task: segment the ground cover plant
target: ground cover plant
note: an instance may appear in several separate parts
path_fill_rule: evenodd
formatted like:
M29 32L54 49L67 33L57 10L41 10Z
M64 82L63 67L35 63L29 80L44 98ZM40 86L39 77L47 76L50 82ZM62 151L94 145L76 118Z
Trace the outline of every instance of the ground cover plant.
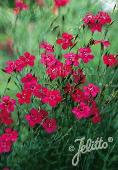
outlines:
M118 133L117 129L118 125L117 104L118 88L117 84L118 62L117 39L116 35L117 27L117 3L111 11L103 11L101 4L90 1L84 1L78 2L75 0L65 0L43 1L43 0L29 1L17 0L12 2L8 1L0 2L1 6L0 11L1 15L0 20L0 53L1 57L0 76L1 83L0 88L0 170L37 170L41 169L50 170L68 170L75 169L88 170L92 169L113 170L117 170L118 150ZM80 160L76 159L73 164L73 156L78 151L79 143L74 143L76 139L84 138L94 140L102 138L106 142L109 138L113 140L110 144L108 148L100 149L81 155ZM72 148L73 144L76 147Z

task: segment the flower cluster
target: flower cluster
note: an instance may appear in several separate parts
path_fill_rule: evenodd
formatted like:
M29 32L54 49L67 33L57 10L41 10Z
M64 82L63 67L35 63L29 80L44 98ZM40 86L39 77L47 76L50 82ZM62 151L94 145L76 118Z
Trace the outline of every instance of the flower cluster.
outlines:
M10 129L12 128L6 128L4 134L3 133L0 137L0 154L3 153L7 153L11 151L13 143L17 141L18 137L18 132L15 130Z
M62 99L61 95L59 90L51 90L42 86L42 85L38 83L37 77L34 76L30 73L29 72L26 76L21 79L22 85L23 83L23 88L22 92L17 93L16 95L18 99L19 104L27 104L31 103L31 99L32 95L39 98L43 103L47 103L48 104L52 107L56 107L58 103L60 103Z
M46 73L50 76L51 80L53 80L59 77L65 78L70 75L73 79L74 84L75 82L75 86L73 86L69 83L68 82L64 88L65 93L69 94L72 98L72 100L76 103L78 103L77 107L73 107L72 111L77 118L78 119L92 117L92 119L93 123L97 123L101 120L99 111L96 104L95 99L100 90L98 87L91 83L87 86L83 86L83 90L80 90L80 89L76 87L76 85L83 84L84 84L86 80L86 76L81 68L75 70L74 68L78 67L81 58L85 64L86 63L87 63L94 58L94 55L93 55L90 47L86 47L82 48L79 49L77 54L76 54L72 52L64 54L63 56L65 59L65 63L60 62L56 57L54 54L54 46L46 42L42 42L40 46L44 50L42 54L41 53L41 58L40 62L46 67ZM53 107L57 101L55 98L57 95L60 103L61 98L59 94L55 91L51 92L46 89L45 87L44 91L44 95L42 99L43 103L47 102ZM62 34L62 39L57 39L57 44L61 44L64 50L69 48L72 40L73 36L67 33L63 33L65 34ZM54 96L52 95L55 94ZM46 95L47 97L44 96Z
M78 88L74 90L75 91L71 93L72 100L78 104L77 106L72 109L72 111L76 118L79 119L92 117L92 121L93 123L97 123L101 120L100 113L97 107L95 100L96 97L100 91L100 89L96 86L93 84L91 83L87 86L83 86L83 88L82 89L78 89Z
M58 128L57 127L56 119L52 118L48 118L48 112L47 112L44 110L43 109L39 110L38 110L34 108L33 107L30 111L30 113L25 116L25 118L28 122L31 127L33 127L37 124L40 124L44 129L47 133L51 133L56 132L54 131Z
M88 13L83 19L84 24L88 26L92 32L99 31L97 32L101 32L102 31L102 27L107 24L110 24L112 21L110 17L106 12L101 11L99 12L95 15L91 14L93 13Z
M111 67L117 65L118 63L117 55L111 54L106 54L103 56L103 60L104 64L108 66L109 67Z
M83 47L77 49L76 54L73 50L73 47L77 44L75 36L66 32L65 32L56 40L56 44L62 48L62 52L57 58L55 51L55 46L45 41L41 42L39 46L41 52L40 57L41 55L40 63L44 65L46 72L50 79L50 83L57 79L56 89L50 89L45 85L40 84L38 78L32 70L23 77L21 79L21 91L16 94L18 100L18 104L29 104L34 102L35 98L39 100L39 104L38 109L32 108L29 113L24 116L28 123L30 127L34 127L39 123L47 133L51 133L56 131L57 127L57 122L55 118L49 118L49 113L40 106L47 104L52 108L56 107L69 96L70 100L73 104L72 112L78 120L82 119L91 118L93 123L97 123L101 121L101 116L98 108L96 102L97 95L100 93L100 88L92 83L85 85L87 78L86 74L81 67L81 63L87 64L94 59L91 46L99 44L104 48L110 46L110 42L106 40L91 40L91 42ZM28 52L26 52L15 61L8 61L4 71L10 74L14 72L19 72L23 70L27 66L33 67L35 63L35 57ZM83 20L85 24L90 28L92 32L102 30L102 26L106 24L111 22L111 19L107 13L103 12L99 12L95 17L93 14L88 14ZM12 123L11 114L14 110L16 102L8 96L4 96L0 104L0 121L5 124L8 125ZM117 55L103 53L103 60L104 64L110 67L114 66L118 63L117 59ZM61 79L64 82L60 86ZM59 86L61 87L58 89Z
M29 52L25 52L23 56L20 56L17 60L13 61L9 61L5 64L7 65L4 70L5 72L10 74L14 72L19 72L23 70L26 66L30 66L33 67L34 66L35 56L31 55Z
M13 121L11 117L11 113L13 112L15 108L16 102L13 98L12 100L9 96L5 96L1 98L0 107L0 123L7 125L9 125L13 123Z

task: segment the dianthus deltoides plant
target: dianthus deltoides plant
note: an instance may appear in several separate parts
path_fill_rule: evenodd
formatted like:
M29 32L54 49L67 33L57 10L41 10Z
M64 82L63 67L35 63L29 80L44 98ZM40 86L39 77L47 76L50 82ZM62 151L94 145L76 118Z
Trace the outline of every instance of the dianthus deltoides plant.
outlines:
M7 170L12 169L16 170L23 169L41 169L46 159L47 167L55 169L54 157L58 155L58 160L65 158L56 153L56 150L51 148L58 147L58 153L60 150L68 152L67 148L69 147L68 138L70 138L74 131L80 131L80 136L82 136L82 131L85 130L88 137L90 129L93 128L92 134L98 131L101 125L105 118L107 119L107 115L102 114L100 108L101 101L104 101L104 92L107 86L99 87L99 85L93 82L89 82L87 73L84 69L85 65L94 60L96 56L92 50L93 46L101 45L101 57L99 61L98 66L94 71L99 73L102 65L104 65L104 72L112 68L114 71L118 65L117 54L111 54L108 47L112 45L106 38L97 40L92 38L95 31L101 32L107 25L108 29L112 22L112 18L105 12L101 11L96 14L88 13L83 19L83 25L78 29L83 30L86 28L90 29L91 38L89 42L83 46L80 45L83 40L79 38L79 35L73 35L68 32L64 32L56 39L56 45L50 44L51 43L43 40L39 45L39 56L35 56L28 52L23 52L23 55L17 59L8 61L3 69L5 73L10 75L8 82L9 83L13 77L15 83L18 88L15 99L5 94L1 96L0 107L0 121L3 132L0 137L0 155L3 162L2 167ZM28 6L22 3L17 3L18 12L23 9L28 10ZM42 69L41 64L44 66L46 77L45 81L41 81L44 75L39 75L39 69ZM71 165L71 159L73 154L70 153L66 161ZM45 152L43 159L38 158L38 153L42 154L42 152ZM56 56L56 49L60 47L60 53ZM63 148L61 141L66 142ZM72 141L77 137L75 133L73 137ZM49 147L49 153L44 149ZM51 157L48 162L47 154ZM62 6L59 2L55 0L59 6ZM7 164L12 167L8 168L7 169ZM86 163L85 158L82 164ZM31 163L32 159L34 159L33 164ZM24 160L21 156L26 157ZM99 77L95 76L97 80ZM68 1L65 1L65 5ZM6 163L6 169L4 167ZM61 170L61 163L60 165L60 170Z

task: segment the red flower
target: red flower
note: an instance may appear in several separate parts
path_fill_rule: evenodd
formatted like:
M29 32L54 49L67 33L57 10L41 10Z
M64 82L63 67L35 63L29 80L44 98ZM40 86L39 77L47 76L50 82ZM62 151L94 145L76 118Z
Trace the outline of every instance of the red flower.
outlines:
M55 6L59 7L57 8L64 6L68 4L70 0L54 0Z
M8 113L13 112L15 108L16 102L15 100L10 98L10 96L5 96L1 98L2 101L0 103L0 109L8 112Z
M21 81L24 85L25 84L33 82L38 83L37 80L36 76L35 78L31 73L29 73L25 75L26 76L22 78Z
M106 24L111 23L112 20L111 19L109 15L107 15L109 14L103 11L101 11L99 12L98 13L96 16L97 21L98 20L101 25L105 25Z
M33 95L37 95L37 94L41 88L41 85L35 82L32 82L24 84L24 88L25 90L29 90Z
M62 68L63 64L60 62L56 62L55 65L53 65L47 68L46 72L50 77L53 81L55 79L60 76L61 76Z
M26 4L21 0L17 0L15 3L14 13L17 14L21 13L19 12L23 10L28 10L28 8L29 8L27 4Z
M110 42L106 40L94 40L94 44L97 44L101 43L103 45L101 46L108 47L110 46Z
M1 111L0 112L0 123L2 123L6 125L10 125L14 122L13 121L11 117L11 114L4 110L3 110Z
M41 63L45 65L47 67L48 67L52 66L56 64L57 61L58 63L58 61L53 54L48 54L42 53L41 56Z
M20 59L20 56L19 59L18 58L15 62L15 71L20 72L23 70L26 65L24 61Z
M79 58L81 58L85 64L86 63L87 63L95 57L91 54L91 49L88 47L84 47L86 48L80 48L79 51L81 53L78 54Z
M81 104L77 107L74 107L72 110L73 113L77 119L87 118L91 115L90 112L90 107L89 106L84 104L85 103L79 103Z
M73 35L67 33L63 33L62 36L62 38L57 39L56 43L60 45L62 45L62 47L64 50L68 49L68 48L73 46L73 41L72 43Z
M100 11L97 15L93 15L92 13L87 14L83 19L84 24L88 26L92 32L98 31L99 32L103 31L102 30L102 27L107 24L110 23L112 22L110 21L112 21L110 17L106 12Z
M10 74L13 72L17 71L18 72L22 71L24 68L24 67L28 66L32 66L30 67L34 66L35 56L31 55L29 52L25 52L24 55L25 56L21 56L15 61L9 61L6 63L7 65L4 70L6 72Z
M100 91L99 87L98 87L91 83L90 82L88 86L84 86L84 92L86 93L83 93L87 96L91 96L89 97L93 96L91 97L96 97L97 95Z
M6 73L10 74L14 72L16 68L15 61L10 61L6 62L6 64L7 65L4 70Z
M38 110L34 108L33 107L30 111L30 113L25 116L26 119L31 127L33 127L37 124L41 123L48 115L48 114L49 113L44 110Z
M1 136L0 137L0 154L3 153L7 153L11 151L12 143L11 141L7 141L6 139Z
M56 131L57 127L56 119L52 119L46 118L48 119L45 119L42 125L42 126L47 133L52 133Z
M47 42L42 42L39 47L45 50L46 54L48 52L54 52L54 46L50 44Z
M56 107L56 105L62 101L62 97L59 90L48 90L48 88L45 92L45 96L42 97L42 101L43 103L47 103L52 107Z
M18 138L18 132L15 130L10 129L12 128L7 128L6 127L5 132L2 136L2 138L5 138L6 140L7 141L16 142Z
M72 71L72 67L68 65L64 65L64 63L61 68L60 76L63 78L67 77Z
M15 143L18 137L18 132L14 130L10 129L12 128L7 128L6 130L5 128L5 133L0 136L0 153L7 153L11 151L12 145L14 141Z
M105 54L103 57L103 60L104 64L110 67L111 67L118 64L118 59L117 61L116 55L112 54L107 54L109 55Z
M31 55L29 52L25 52L24 55L19 57L20 60L25 63L25 66L29 66L33 67L34 66L35 56Z
M73 75L74 82L77 84L81 84L85 83L86 77L83 72L82 69L78 69L78 70L73 71L72 75Z
M77 54L71 53L67 53L69 54L64 54L64 58L66 59L65 63L67 64L65 65L71 65L78 66L79 64L79 58Z
M16 95L18 99L19 104L29 104L31 101L31 94L32 94L31 90L24 90L20 93L17 93Z
M65 78L66 77L72 72L72 67L68 65L64 65L64 64L60 62L56 62L55 65L53 65L49 67L48 67L46 72L50 77L52 80L53 80L59 77Z
M83 91L79 90L81 89L76 89L72 95L71 96L74 102L80 102L84 101L85 97L84 99L84 95Z

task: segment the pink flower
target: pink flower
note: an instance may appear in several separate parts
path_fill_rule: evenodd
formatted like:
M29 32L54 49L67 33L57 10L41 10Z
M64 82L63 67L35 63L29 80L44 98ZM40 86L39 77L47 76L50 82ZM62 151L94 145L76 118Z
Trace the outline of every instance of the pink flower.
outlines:
M32 94L31 90L24 90L20 93L17 93L16 95L18 99L19 104L29 104L31 101L31 94Z
M0 109L8 112L8 113L13 112L15 108L16 102L15 100L10 98L10 96L5 96L1 98L0 107Z
M39 47L45 50L45 53L50 52L54 52L54 46L50 44L47 42L42 42Z
M63 78L67 77L70 73L71 75L72 69L73 68L69 65L65 65L63 64L61 68L60 76Z
M73 71L72 75L75 83L78 84L84 84L86 79L86 76L84 74L82 69L78 69L78 70Z
M90 107L89 106L84 104L85 103L79 103L81 104L77 107L74 107L72 110L73 113L77 119L87 118L91 115L90 112Z
M28 10L28 8L29 8L27 4L26 4L21 0L16 0L15 5L14 12L15 14L19 14L22 10Z
M110 23L112 22L110 21L112 21L110 17L106 12L101 11L96 15L91 14L93 13L88 13L83 19L84 24L88 26L92 32L99 31L97 32L101 32L102 31L102 27L107 24Z
M48 90L48 88L45 92L45 96L42 97L42 101L43 103L47 103L52 107L56 107L58 103L59 104L62 100L62 97L60 91L58 90Z
M6 63L7 65L4 70L5 72L11 74L13 72L17 72L15 71L19 72L23 70L26 66L30 66L33 67L34 66L35 56L31 55L29 52L25 52L23 56L21 56L15 61L9 61Z
M56 63L56 64L49 67L48 67L46 72L50 77L52 80L53 80L59 77L65 78L66 77L72 72L72 67L68 65L64 65L63 63L59 62Z
M68 4L70 0L54 0L55 6L59 7L57 8L64 6Z
M15 62L15 67L16 65L15 71L20 72L23 70L26 65L24 61L19 58L19 60L18 58Z
M25 52L24 55L19 57L20 60L25 63L25 66L29 66L33 67L34 66L35 56L31 55L29 52Z
M61 77L62 68L63 64L60 62L56 62L55 65L53 65L47 68L46 72L50 77L52 80L53 80L59 77L60 75Z
M112 20L111 19L109 15L107 15L109 14L103 11L101 11L97 13L99 14L96 15L97 22L98 20L100 24L103 25L110 23L111 23Z
M55 65L58 60L57 60L53 54L48 54L50 53L46 54L48 53L43 53L41 54L41 58L40 62L43 64L45 65L43 66L49 67Z
M30 82L32 83L28 83L24 85L24 89L26 90L30 90L33 95L36 96L37 96L37 94L39 91L41 87L41 85L34 82Z
M67 53L69 54L64 54L64 58L66 59L65 63L67 64L65 65L71 65L78 66L79 64L79 58L77 54L71 53Z
M3 110L1 111L0 112L0 123L2 123L6 125L11 125L13 123L13 119L11 118L11 114L4 110Z
M7 153L11 151L12 143L11 141L7 141L6 139L1 136L0 137L0 154L3 153Z
M73 35L67 33L63 33L62 36L62 38L57 39L56 43L60 45L62 45L62 47L64 50L68 49L68 48L73 46L72 38L73 39L74 38Z
M18 138L18 132L15 130L10 129L12 128L6 128L5 131L5 133L1 136L6 139L6 141L16 142Z
M56 131L57 130L57 126L56 119L51 118L53 119L46 118L48 119L45 119L42 125L42 126L47 133L52 133Z
M0 136L0 153L7 153L11 151L12 146L15 141L16 143L16 141L18 137L18 132L14 130L13 130L10 128L6 128L5 131L5 133Z
M103 57L103 60L104 64L108 66L109 67L110 67L114 66L118 64L118 59L117 61L116 55L112 54L108 54L108 56L106 53Z
M25 118L28 122L31 127L33 127L37 124L41 123L43 120L44 119L48 116L48 112L47 112L44 110L38 110L34 108L33 107L30 111L30 113L25 116Z
M84 93L87 97L88 96L96 97L99 92L100 94L100 88L91 83L90 82L88 86L84 86L83 89L84 89Z
M26 76L22 78L21 81L24 85L25 84L33 82L38 83L37 80L37 78L30 73L29 73L25 75Z
M86 63L87 63L95 57L91 54L91 49L88 47L84 47L86 48L80 48L79 51L79 55L78 53L79 58L81 58L85 64Z
M27 10L28 9L28 5L27 5L20 0L17 0L15 4L15 7L20 9L21 10Z
M7 65L4 70L6 73L10 74L14 72L16 68L15 61L10 61L6 62L6 64Z
M76 89L72 95L71 94L72 100L75 102L79 102L77 103L84 101L85 97L84 99L84 95L83 91L79 90L81 89Z

